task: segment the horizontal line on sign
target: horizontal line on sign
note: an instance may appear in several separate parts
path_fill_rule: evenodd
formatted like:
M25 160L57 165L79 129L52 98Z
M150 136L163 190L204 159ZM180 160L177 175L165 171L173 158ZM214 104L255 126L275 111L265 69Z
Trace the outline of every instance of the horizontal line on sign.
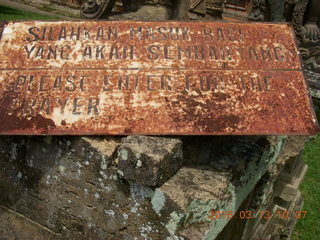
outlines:
M28 69L22 68L18 68L8 69L0 68L0 71L17 71L15 70L30 71L42 70L51 71L57 71L78 70L130 70L134 71L139 70L146 70L150 71L155 70L170 70L189 71L239 71L301 71L304 69L224 69L218 68L202 69L198 69L178 68L26 68Z

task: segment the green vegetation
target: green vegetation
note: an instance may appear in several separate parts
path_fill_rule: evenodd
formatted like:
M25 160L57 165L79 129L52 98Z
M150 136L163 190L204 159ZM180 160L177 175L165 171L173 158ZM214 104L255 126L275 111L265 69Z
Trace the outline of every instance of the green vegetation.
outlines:
M307 143L304 152L304 159L306 163L309 167L304 181L301 186L301 190L305 201L303 210L308 212L305 219L299 220L297 226L293 235L293 240L313 240L320 239L320 172L320 133L314 140ZM18 10L8 7L0 5L0 20L41 20L54 19L54 17L42 15L30 12ZM320 121L320 112L317 113L318 121Z
M318 134L316 138L306 144L304 151L303 157L305 162L309 167L306 174L305 179L302 184L300 188L302 192L304 199L304 204L303 211L307 211L307 214L305 218L299 220L295 230L293 236L292 240L315 240L320 238L320 198L320 173L319 175L320 167L320 134ZM320 123L320 112L317 113L318 120Z
M9 20L44 20L57 19L56 17L41 15L36 13L20 10L19 10L9 7L1 5L0 6L0 21Z

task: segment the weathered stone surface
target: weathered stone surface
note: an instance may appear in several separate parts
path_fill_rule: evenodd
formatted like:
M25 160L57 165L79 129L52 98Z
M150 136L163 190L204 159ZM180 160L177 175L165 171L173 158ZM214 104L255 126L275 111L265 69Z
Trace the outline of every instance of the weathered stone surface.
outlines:
M122 19L132 20L159 21L161 21L169 19L171 14L171 10L163 6L152 6L148 5L150 6L144 6L138 9L138 11L134 12L127 12L119 14L112 15L107 19L112 20L124 20Z
M230 211L235 214L241 205L270 166L276 162L284 143L284 139L280 137L238 137L228 142L225 142L226 148L220 152L218 148L210 152L209 150L210 144L202 149L203 155L203 159L198 159L203 166L194 164L181 168L174 176L158 189L156 190L157 194L155 202L166 202L165 208L155 209L158 214L164 219L168 219L166 225L167 230L172 234L178 234L182 236L186 239L198 240L203 239L210 240L215 239L227 224L229 220L221 218L215 221L209 219L209 211L212 209L216 211ZM223 167L216 167L221 163ZM194 151L199 153L195 147ZM200 230L206 234L201 234Z
M292 212L302 204L298 188L305 171L297 171L302 165L297 161L293 161L303 145L304 139L279 137L183 137L184 147L183 152L186 161L184 166L179 170L160 187L155 189L130 181L123 180L117 167L126 155L121 150L136 149L127 155L133 158L140 154L141 161L157 156L161 159L178 149L182 152L181 139L131 136L123 139L119 138L39 137L0 137L0 204L4 212L0 216L0 230L4 240L19 239L60 239L129 240L141 239L160 240L211 240L223 235L224 231L236 231L235 225L239 226L239 222L229 223L229 219L210 220L209 210L235 212L240 209L248 210L255 209L268 209L269 205L265 206L259 201L267 201L274 211L284 208L283 202L289 203ZM238 231L248 236L255 233L262 236L270 232L275 224L283 224L290 233L292 223L281 221L275 219L260 227L258 231L252 233L251 225L242 223L246 226L246 232ZM273 187L273 182L285 169L285 174L297 174L298 178L287 179L279 185ZM269 195L272 191L279 200L272 202ZM28 235L27 231L32 231L34 235ZM277 234L283 232L277 227ZM134 168L137 162L132 161ZM251 204L243 205L247 201Z
M81 8L79 7L86 1L84 0L62 0L64 1L60 0L50 0L50 2L60 5L65 5L77 8Z
M252 196L249 205L247 209L252 212L266 211L270 211L270 218L266 219L261 219L259 218L248 220L243 234L243 239L260 240L262 236L268 236L272 239L290 239L290 237L297 220L294 215L296 211L300 211L303 204L303 199L298 188L303 179L307 168L299 154L303 148L306 137L294 136L287 137L283 147L281 153L276 162L270 165L267 171L261 179L251 194ZM278 211L287 211L291 216L290 218L286 219L279 217ZM224 232L231 231L235 227L229 224L224 230ZM239 238L230 238L230 240L236 240Z
M227 188L229 183L228 179L230 172L217 171L213 168L209 166L195 166L193 167L184 167L180 169L178 173L162 186L161 186L160 190L164 192L166 195L168 197L178 204L179 207L185 211L186 211L193 199L201 199L204 203L214 199L217 200L227 199L229 193Z
M29 239L36 240L63 240L62 236L53 232L47 228L36 223L26 218L22 215L16 212L10 210L0 205L0 239L3 240L31 240Z
M41 228L47 229L63 239L87 239L102 240L139 239L143 236L155 239L159 236L169 236L168 232L161 224L161 220L151 208L150 197L143 197L135 192L141 192L137 186L129 186L120 179L113 165L119 139L109 138L92 138L58 137L47 138L40 137L14 138L2 137L0 141L0 175L1 179L0 186L0 203L14 214L18 213L29 222L34 222L37 230L33 231L36 237L28 239L44 239ZM5 232L5 239L24 239L24 230L12 231L8 228ZM12 224L20 224L18 220ZM8 225L0 225L1 229Z
M181 140L174 138L157 137L135 136L130 136L123 139L118 150L118 157L119 161L118 166L125 179L133 181L146 186L160 186L176 173L183 165L183 157L182 144Z

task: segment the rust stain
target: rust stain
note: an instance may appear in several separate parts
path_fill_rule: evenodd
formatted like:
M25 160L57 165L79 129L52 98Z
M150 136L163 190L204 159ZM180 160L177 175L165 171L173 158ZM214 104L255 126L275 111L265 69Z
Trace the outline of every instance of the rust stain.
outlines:
M67 134L74 135L121 134L180 135L265 135L275 134L298 135L313 135L319 130L309 97L293 32L287 24L193 22L137 22L133 21L113 22L96 21L86 22L31 22L10 22L5 24L0 44L0 134L19 134L36 135L41 134L58 135Z

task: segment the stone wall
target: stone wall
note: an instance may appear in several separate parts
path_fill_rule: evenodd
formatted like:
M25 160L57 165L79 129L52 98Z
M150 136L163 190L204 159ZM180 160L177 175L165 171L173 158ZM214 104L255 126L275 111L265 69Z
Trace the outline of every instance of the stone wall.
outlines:
M0 137L0 232L1 240L23 239L73 239L115 240L128 239L188 239L227 240L238 239L243 235L247 239L262 239L254 236L268 236L274 225L285 226L272 234L279 236L283 234L281 229L292 229L293 224L282 220L281 225L273 219L266 223L257 223L253 220L210 219L210 210L235 213L241 210L256 211L278 207L286 208L290 211L299 210L302 202L300 193L297 189L305 170L299 172L303 163L297 158L305 140L301 138L267 137L187 137L179 138L132 136L123 137ZM234 237L229 237L232 232Z

